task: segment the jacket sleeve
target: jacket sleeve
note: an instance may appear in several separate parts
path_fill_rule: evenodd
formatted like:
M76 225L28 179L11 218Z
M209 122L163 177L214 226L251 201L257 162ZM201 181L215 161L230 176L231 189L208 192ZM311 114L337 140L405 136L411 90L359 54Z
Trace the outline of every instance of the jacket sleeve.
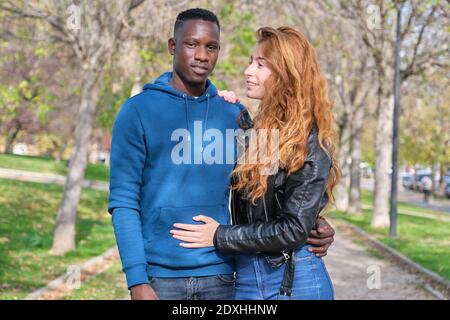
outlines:
M126 275L128 289L135 285L149 282L146 270L147 262L145 254L140 214L141 214L141 202L140 195L142 183L142 174L146 157L146 149L144 131L137 110L127 101L122 107L117 117L113 129L111 150L110 173L110 191L108 211L112 214L112 221L123 268Z
M314 225L318 212L323 205L322 200L325 191L331 165L331 159L316 143L309 150L307 160L302 168L288 176L285 183L285 196L280 216L275 220L267 222L258 222L241 225L220 225L215 233L214 244L220 251L229 252L277 252L288 249L294 249L304 245L310 232Z

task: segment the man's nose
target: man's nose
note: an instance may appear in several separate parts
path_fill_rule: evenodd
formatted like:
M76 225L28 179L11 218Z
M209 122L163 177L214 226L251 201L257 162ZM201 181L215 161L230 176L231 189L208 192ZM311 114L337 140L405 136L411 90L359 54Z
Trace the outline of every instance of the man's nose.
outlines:
M207 49L202 46L198 46L195 52L195 54L194 58L197 60L202 61L206 61L208 60L208 56L206 50Z

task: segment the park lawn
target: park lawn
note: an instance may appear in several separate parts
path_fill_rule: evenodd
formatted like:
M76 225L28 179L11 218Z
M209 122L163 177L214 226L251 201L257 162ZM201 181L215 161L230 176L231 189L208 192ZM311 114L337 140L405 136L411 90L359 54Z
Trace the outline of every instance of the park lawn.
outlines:
M377 229L370 226L371 220L371 209L363 209L363 215L359 216L350 215L341 211L332 211L326 214L327 216L342 219L355 225L372 235L385 244L395 249L412 260L445 278L450 280L450 222L445 221L399 214L397 222L397 239L391 239L388 235L388 228ZM440 215L430 210L420 208L407 204L399 203L398 208L399 213L404 210ZM367 192L363 192L363 203L367 204L371 203L371 194Z
M0 154L0 168L21 170L44 173L49 173L62 175L66 175L68 170L68 160L63 160L57 163L53 158L47 157L27 156L8 154ZM109 166L101 164L88 164L85 175L85 179L90 180L105 181L109 181Z
M119 300L130 299L129 292L126 285L125 275L122 270L122 266L120 260L116 260L113 265L103 272L81 283L81 284L79 289L75 289L68 294L60 298L62 300Z
M409 213L416 213L423 214L432 215L438 218L443 217L450 217L448 214L434 210L421 207L412 204L399 201L398 204L398 213L402 215L402 212ZM373 204L373 193L367 190L362 190L362 204L370 207L371 208Z
M61 257L50 256L48 252L51 247L57 211L63 192L63 186L0 179L0 299L19 299L23 298L32 291L44 285L58 276L66 272L69 266L78 264L102 253L115 244L114 235L110 216L107 212L107 193L102 191L86 189L82 192L77 218L77 249Z

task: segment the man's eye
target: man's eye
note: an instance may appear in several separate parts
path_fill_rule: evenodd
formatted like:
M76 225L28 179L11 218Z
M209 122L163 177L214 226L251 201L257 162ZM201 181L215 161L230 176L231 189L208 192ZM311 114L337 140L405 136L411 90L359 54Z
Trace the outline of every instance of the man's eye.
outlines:
M209 45L208 50L213 51L217 50L217 47L215 46L210 46Z
M195 44L193 43L187 43L187 46L190 47L195 47Z

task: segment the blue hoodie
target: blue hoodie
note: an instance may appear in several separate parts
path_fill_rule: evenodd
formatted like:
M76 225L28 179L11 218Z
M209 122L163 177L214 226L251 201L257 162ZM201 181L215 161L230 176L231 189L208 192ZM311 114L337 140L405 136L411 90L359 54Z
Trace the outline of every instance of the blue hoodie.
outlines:
M229 178L236 155L236 145L226 143L226 129L238 130L237 118L243 106L239 104L230 104L218 95L215 86L208 80L204 94L196 98L176 90L169 83L173 73L165 73L152 84L145 85L143 92L130 98L123 104L114 124L111 151L111 169L109 207L124 271L126 275L128 287L143 283L148 283L148 277L178 277L203 276L234 273L233 256L220 253L213 247L197 249L190 249L179 246L180 240L174 239L170 233L174 223L196 223L191 217L201 214L212 217L221 224L230 224L230 216L228 208L228 188ZM211 147L217 138L206 138L202 141L201 136L193 133L199 129L223 134L223 159L211 164L202 159L202 150L214 156L218 149L213 152ZM192 147L190 152L179 148L182 141L187 145ZM180 163L180 157L184 157L184 163ZM186 139L186 133L191 134Z

